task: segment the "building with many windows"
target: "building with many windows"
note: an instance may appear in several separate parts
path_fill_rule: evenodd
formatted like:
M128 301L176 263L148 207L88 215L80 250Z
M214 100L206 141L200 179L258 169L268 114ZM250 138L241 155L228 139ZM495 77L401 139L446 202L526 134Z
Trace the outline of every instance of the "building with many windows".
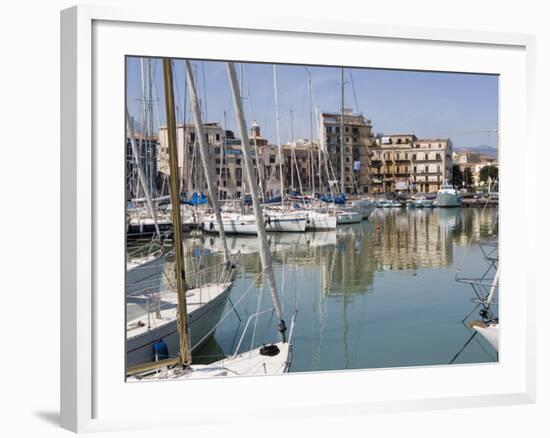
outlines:
M344 147L343 155L344 163L344 190L346 194L357 193L367 193L369 185L369 149L373 145L372 126L371 121L366 119L362 114L355 114L349 109L344 109L343 120L344 131L342 136L340 131L342 114L338 113L320 113L321 139L321 145L327 154L330 174L329 179L335 181L340 188L341 174L341 137L343 137Z
M243 193L248 193L244 176L244 160L241 148L241 139L235 137L232 131L223 129L219 123L204 123L208 150L208 163L211 174L215 177L220 199L233 199L240 198ZM207 193L207 186L197 136L194 123L176 126L179 171L182 182L182 190L186 193L200 192ZM278 147L270 144L261 134L259 125L255 122L251 125L249 141L252 158L252 163L262 181L263 189L274 192L280 191ZM167 134L167 127L160 127L159 132L160 145L158 157L158 171L169 176L169 168Z
M447 138L419 139L413 134L395 134L378 138L371 148L370 166L372 185L372 192L385 193L400 191L429 193L438 191L444 183L451 181L452 173L452 142Z

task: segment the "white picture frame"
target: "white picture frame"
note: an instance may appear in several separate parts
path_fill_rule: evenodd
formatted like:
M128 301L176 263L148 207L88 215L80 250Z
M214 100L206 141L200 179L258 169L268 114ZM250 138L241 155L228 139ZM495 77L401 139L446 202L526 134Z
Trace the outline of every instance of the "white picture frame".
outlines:
M532 203L534 195L524 188L535 185L536 174L524 161L535 149L532 124L534 119L534 36L526 35L349 23L323 22L292 19L248 17L229 23L213 13L203 16L154 8L146 11L94 6L79 6L62 11L61 16L61 344L61 427L80 432L130 428L193 425L216 418L221 425L237 415L262 417L272 410L292 413L293 418L340 414L529 403L535 399L534 290L527 257L521 257L521 250L535 244L536 219L511 201ZM501 74L499 119L501 180L501 288L502 352L498 364L299 374L259 378L269 397L257 393L258 377L158 384L125 384L122 366L123 330L119 320L122 301L104 293L106 284L120 285L123 280L123 205L119 192L111 190L123 171L123 147L105 161L105 144L121 144L120 132L124 132L124 75L120 76L121 54L277 62L294 62L410 69L477 72ZM130 402L141 394L171 403L182 389L195 398L196 406L169 409L162 403L148 407L146 416ZM221 393L235 394L240 403L224 409L224 397L212 397ZM202 43L183 48L173 41L183 35ZM368 57L353 57L352 47L369 49ZM525 152L520 158L513 155L512 147L521 142ZM322 44L342 50L323 55ZM222 41L235 41L235 47L216 47ZM524 231L520 237L512 231L519 225ZM242 395L255 393L253 403ZM201 412L201 403L208 403L208 412ZM476 390L476 380L485 384ZM293 398L285 398L293 390Z

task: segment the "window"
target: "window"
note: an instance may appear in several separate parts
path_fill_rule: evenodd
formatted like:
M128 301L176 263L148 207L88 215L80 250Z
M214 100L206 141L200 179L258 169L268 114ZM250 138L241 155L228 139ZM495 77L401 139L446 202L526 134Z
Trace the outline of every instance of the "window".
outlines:
M221 148L217 147L215 149L215 154L220 154L220 149Z
M326 129L327 134L333 133L332 132L332 128L331 126L327 126Z
M349 128L347 125L345 128L345 132L348 133L349 132Z
M401 138L398 138L397 140L397 144L401 144L402 140L401 142Z
M413 154L412 158L415 162L417 159L417 155L415 154Z
M358 142L357 137L353 137L353 143L357 143Z
M237 168L236 170L235 168L235 176L239 179L243 178L242 177L242 170L241 168Z
M340 127L338 126L335 127L335 132L338 133L340 133Z
M429 170L428 166L425 166L425 171L427 174Z
M349 137L346 137L345 140L346 143L349 143Z
M221 162L221 161L218 157L215 161L215 163L219 165Z
M274 155L270 155L269 162L273 164L273 162L274 164L276 160Z
M216 139L216 141L220 141L220 135L218 132L215 137Z
M220 173L220 168L218 167L216 167L216 174L219 175Z
M417 172L417 168L418 167L414 166L414 171L413 171L415 175Z
M357 127L353 127L355 128L352 128L352 133L354 134L358 134L359 132L358 128Z
M236 159L236 164L239 165L241 164L241 159ZM254 162L255 165L255 160L253 160Z
M349 162L350 161L350 157L346 157L346 161Z
M196 133L192 132L190 134L190 142L194 143L195 141L195 134Z
M436 155L436 159L439 160L441 160L441 154L437 153Z

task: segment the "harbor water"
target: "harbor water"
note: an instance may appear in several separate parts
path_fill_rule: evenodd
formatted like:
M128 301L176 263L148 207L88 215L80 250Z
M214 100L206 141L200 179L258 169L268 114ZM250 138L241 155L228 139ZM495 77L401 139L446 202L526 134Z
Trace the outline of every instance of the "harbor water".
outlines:
M455 276L480 277L487 266L478 242L498 239L497 209L452 208L436 209L379 208L372 213L368 220L358 224L338 227L336 231L296 233L274 233L269 236L275 275L283 307L288 337L294 314L295 322L292 332L293 354L290 372L300 372L448 364L473 333L463 320L474 308L472 288L455 280ZM272 302L268 288L263 286L256 236L227 236L230 250L240 252L236 278L224 312L226 316L209 342L192 356L195 363L208 363L240 350L277 341L278 320L271 310ZM185 252L189 271L220 263L221 241L216 235L185 239ZM454 363L496 362L498 353L479 335L461 353ZM261 312L257 319L252 315Z

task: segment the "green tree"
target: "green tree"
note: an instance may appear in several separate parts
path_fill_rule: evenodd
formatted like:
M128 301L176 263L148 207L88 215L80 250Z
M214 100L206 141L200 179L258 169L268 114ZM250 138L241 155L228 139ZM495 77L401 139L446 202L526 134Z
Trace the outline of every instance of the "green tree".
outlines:
M462 186L462 184L464 177L463 173L460 168L458 164L453 164L452 171L452 182L453 186L458 187Z
M470 167L466 167L463 172L463 179L465 183L466 186L472 186L473 182L473 176L472 171Z
M487 182L489 177L490 177L493 182L497 177L498 179L498 167L494 165L487 165L480 169L480 181L485 183Z

